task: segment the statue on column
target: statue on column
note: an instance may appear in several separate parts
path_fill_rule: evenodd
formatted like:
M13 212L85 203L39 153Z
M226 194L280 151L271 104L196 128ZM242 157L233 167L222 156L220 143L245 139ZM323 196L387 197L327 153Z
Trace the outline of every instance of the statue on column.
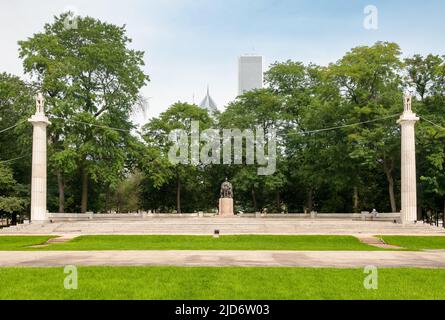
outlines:
M412 97L411 93L406 93L404 97L404 111L407 112L412 112Z
M36 113L39 114L44 114L44 111L45 99L42 93L40 92L39 92L36 97Z

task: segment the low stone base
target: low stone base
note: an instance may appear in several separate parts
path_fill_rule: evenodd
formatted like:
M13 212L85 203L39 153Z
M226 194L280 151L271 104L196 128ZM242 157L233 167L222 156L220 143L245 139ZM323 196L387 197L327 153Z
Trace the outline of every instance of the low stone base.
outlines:
M234 216L233 199L231 198L220 198L219 203L219 215L222 216Z
M30 224L38 225L47 224L48 224L52 222L48 219L44 219L46 220L31 220Z

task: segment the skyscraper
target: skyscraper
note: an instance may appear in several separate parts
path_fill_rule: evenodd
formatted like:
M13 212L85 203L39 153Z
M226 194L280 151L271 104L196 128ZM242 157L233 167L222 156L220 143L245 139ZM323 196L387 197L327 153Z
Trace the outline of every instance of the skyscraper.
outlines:
M263 57L255 55L245 55L240 57L239 58L239 75L238 94L241 95L246 92L255 89L259 89L263 88Z

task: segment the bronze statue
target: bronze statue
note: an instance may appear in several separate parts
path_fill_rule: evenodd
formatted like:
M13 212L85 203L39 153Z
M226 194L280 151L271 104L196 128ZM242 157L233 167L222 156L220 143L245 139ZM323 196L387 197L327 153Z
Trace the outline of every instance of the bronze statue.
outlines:
M226 178L226 181L222 183L220 193L220 197L223 198L233 198L233 194L232 185Z

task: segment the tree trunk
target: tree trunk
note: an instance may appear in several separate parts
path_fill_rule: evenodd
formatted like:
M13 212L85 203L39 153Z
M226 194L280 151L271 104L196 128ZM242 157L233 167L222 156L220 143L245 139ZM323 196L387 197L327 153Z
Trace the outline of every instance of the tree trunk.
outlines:
M81 213L85 213L87 212L88 200L88 174L85 169L83 169L82 174L82 188L81 207Z
M109 208L110 192L110 186L108 185L106 189L105 203L104 208L105 206L104 210L105 208L105 213L108 213L109 212Z
M313 210L313 188L311 188L308 190L307 197L307 210L308 212L306 213L311 213Z
M443 228L445 228L445 201L444 199L444 204L443 217L442 215L443 221L442 219L443 223Z
M394 180L392 175L393 167L392 163L388 164L385 160L384 165L384 169L387 179L388 185L388 189L390 201L391 209L393 213L397 213L397 208L394 190Z
M15 212L11 214L11 224L12 226L16 226L17 224L17 215Z
M59 207L58 212L61 213L65 213L65 192L64 194L65 186L65 182L63 176L60 171L61 170L57 170L57 178L58 184L59 200L58 198L59 203Z
M281 211L281 207L280 192L278 191L276 191L276 201L277 209L277 213L280 213Z
M354 213L359 213L359 198L358 187L356 186L354 186L353 195L353 207Z
M391 209L393 213L396 213L397 211L396 201L394 191L394 180L391 173L387 173L388 187L389 195L390 199Z
M176 195L177 209L177 213L181 213L181 183L179 175L179 173L177 173L177 182Z
M254 191L253 187L251 191L253 204L254 210L256 212L258 212L258 209L256 196L255 189Z

